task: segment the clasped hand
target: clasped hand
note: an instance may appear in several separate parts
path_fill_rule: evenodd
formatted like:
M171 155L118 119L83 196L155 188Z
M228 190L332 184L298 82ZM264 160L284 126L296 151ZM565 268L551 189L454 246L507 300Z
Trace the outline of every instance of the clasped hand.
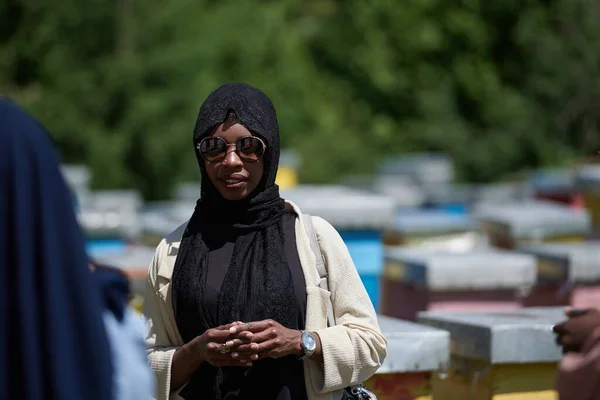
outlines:
M264 358L278 358L290 355L298 355L302 353L300 345L301 331L287 328L273 320L264 320L255 322L243 323L239 321L208 330L202 335L197 338L196 346L201 358L212 365L217 367L228 366L252 366L252 362Z

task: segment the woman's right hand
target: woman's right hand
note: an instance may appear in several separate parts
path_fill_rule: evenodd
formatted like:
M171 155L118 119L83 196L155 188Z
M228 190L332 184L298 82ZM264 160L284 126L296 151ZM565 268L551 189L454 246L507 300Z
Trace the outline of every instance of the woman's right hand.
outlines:
M171 391L178 391L205 362L217 367L226 366L248 366L247 362L242 363L239 358L232 357L232 351L224 354L218 351L233 335L228 331L232 327L241 324L241 322L236 322L225 325L205 331L202 335L198 336L175 351L172 362L171 379Z
M202 361L207 362L215 367L236 366L240 366L247 367L252 366L251 355L241 354L235 351L235 347L240 344L249 342L249 338L247 341L242 338L236 337L235 346L232 346L232 341L236 335L232 334L229 329L234 326L242 324L242 321L229 324L206 330L203 334L197 337L192 341L193 351Z

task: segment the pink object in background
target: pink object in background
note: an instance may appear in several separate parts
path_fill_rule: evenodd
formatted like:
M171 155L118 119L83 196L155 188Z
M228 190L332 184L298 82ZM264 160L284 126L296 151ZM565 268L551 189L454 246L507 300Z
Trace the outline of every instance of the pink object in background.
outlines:
M574 288L572 295L572 306L579 308L596 308L600 307L600 285L579 285Z

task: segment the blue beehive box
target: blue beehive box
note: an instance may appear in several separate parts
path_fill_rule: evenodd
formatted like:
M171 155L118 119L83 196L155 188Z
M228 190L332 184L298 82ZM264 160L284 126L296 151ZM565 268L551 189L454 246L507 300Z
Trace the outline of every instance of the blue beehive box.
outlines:
M425 208L457 214L467 214L468 212L474 196L474 190L473 185L448 183L446 184L435 184L427 185L424 189L426 196Z
M380 279L383 268L383 261L384 245L382 239L382 232L393 221L395 214L395 208L394 201L389 197L339 186L301 186L282 192L282 197L295 203L301 208L304 213L322 217L334 226L340 234L346 245L364 285L375 308L378 309L379 303Z
M380 278L383 268L384 247L381 232L368 229L356 231L347 231L341 230L340 234L346 245L361 277L363 283L377 311L379 304L379 297Z

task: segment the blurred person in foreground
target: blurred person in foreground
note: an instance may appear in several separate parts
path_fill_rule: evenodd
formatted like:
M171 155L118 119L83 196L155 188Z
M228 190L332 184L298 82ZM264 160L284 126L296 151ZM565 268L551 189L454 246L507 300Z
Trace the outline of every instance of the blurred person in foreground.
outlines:
M71 198L59 168L59 159L53 148L50 138L41 125L11 102L0 97L0 266L3 286L0 290L0 399L31 400L45 399L64 400L112 400L112 371L109 346L102 316L103 302L100 292L88 269L83 237L73 211Z
M113 383L115 387L114 400L152 400L155 387L154 377L147 364L145 339L145 325L142 320L128 304L130 296L129 280L122 271L113 267L97 263L91 260L90 267L96 282L100 285L104 302L104 321L110 343L113 368Z
M246 84L228 84L217 89L202 103L192 140L202 177L201 194L190 220L163 239L150 266L143 310L150 326L147 339L150 363L158 378L158 399L229 399L294 400L341 399L343 388L367 379L379 368L386 354L386 342L380 331L374 309L342 239L335 229L320 217L311 219L328 272L328 291L320 287L316 259L306 227L308 217L295 205L282 199L275 181L280 155L279 131L275 108L264 93ZM327 327L327 311L330 298L337 325Z
M560 400L600 400L600 313L599 309L589 308L583 309L567 308L565 312L567 320L554 326L553 330L557 335L557 343L562 347L565 354L559 365L557 380L557 389Z
M74 213L70 194L59 167L59 159L48 134L41 125L11 102L0 97L0 267L6 283L0 294L0 339L3 347L0 357L0 399L36 400L41 399L72 400L124 400L151 399L152 377L145 359L143 325L138 317L137 330L126 309L128 282L121 274L108 268L92 267L85 252L85 241Z

